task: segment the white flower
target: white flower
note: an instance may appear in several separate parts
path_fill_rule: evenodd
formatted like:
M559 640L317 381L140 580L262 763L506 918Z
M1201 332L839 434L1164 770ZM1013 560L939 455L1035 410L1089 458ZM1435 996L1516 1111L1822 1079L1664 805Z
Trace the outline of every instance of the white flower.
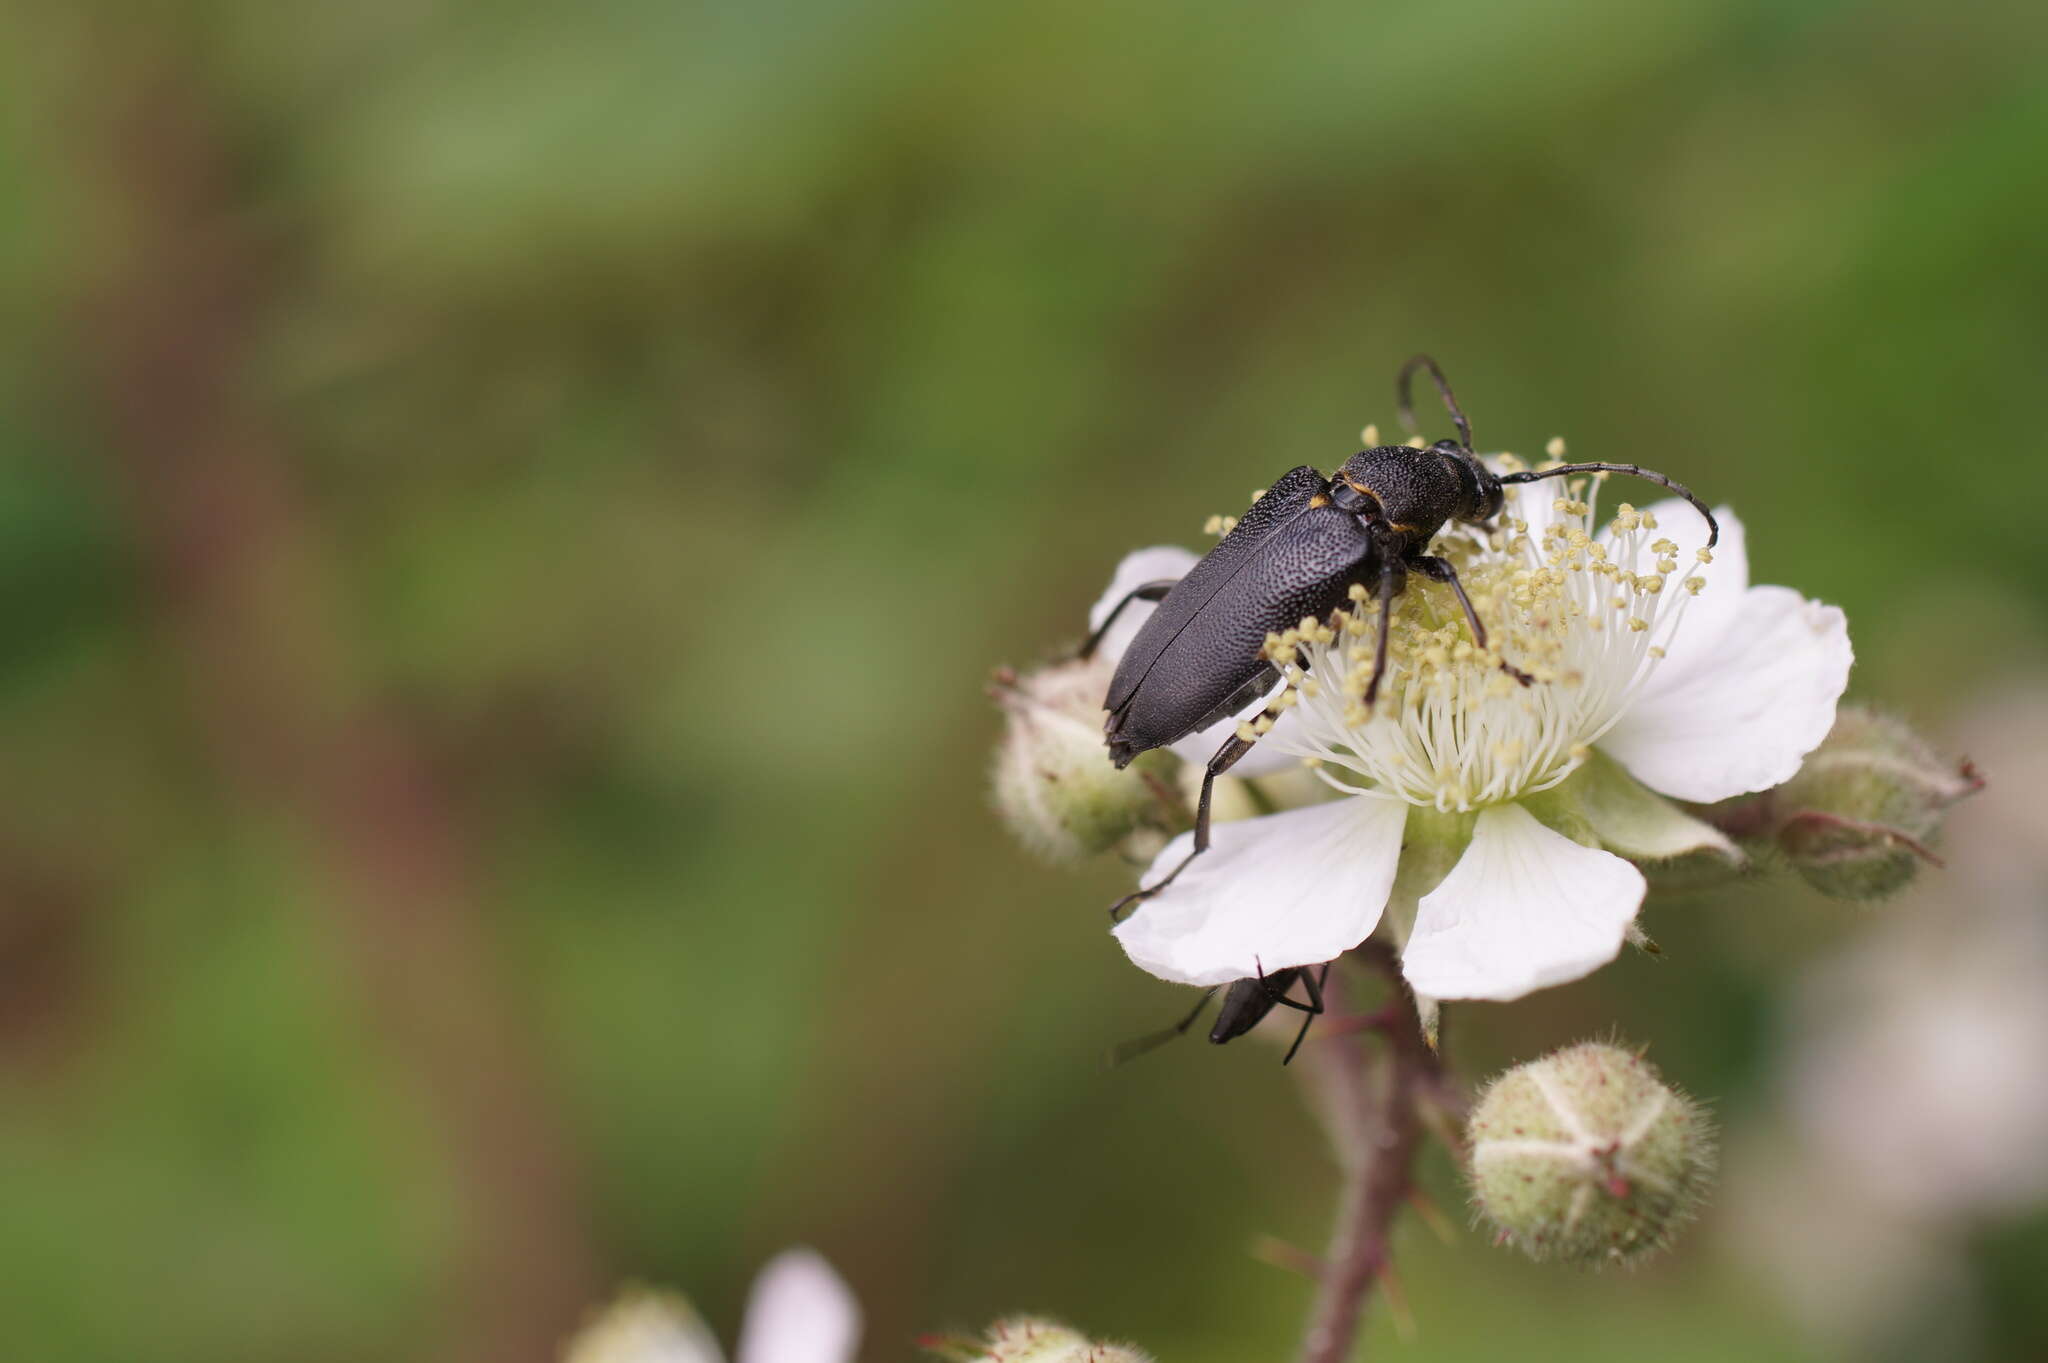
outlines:
M1654 860L1706 849L1737 855L1724 837L1652 793L1706 803L1782 784L1829 732L1852 659L1843 613L1782 587L1750 586L1742 524L1724 508L1718 549L1685 552L1663 530L1706 541L1700 516L1679 500L1637 511L1625 504L1597 534L1594 507L1553 483L1513 486L1498 530L1447 528L1433 549L1454 562L1490 635L1490 652L1475 650L1450 592L1412 575L1395 608L1386 678L1372 712L1362 702L1379 623L1361 588L1335 630L1321 625L1268 640L1268 656L1288 666L1282 719L1232 774L1258 775L1252 760L1307 759L1342 799L1214 827L1211 849L1115 930L1133 960L1159 977L1202 986L1332 959L1370 935L1393 898L1407 979L1423 998L1508 999L1583 975L1615 956L1643 899L1646 881L1626 857ZM1112 590L1185 571L1193 556L1153 548L1125 559ZM1156 884L1189 853L1191 834L1165 848L1141 883ZM1227 735L1221 726L1174 750L1202 762ZM1104 646L1122 650L1144 615L1134 606ZM1522 687L1499 665L1504 659L1535 678Z
M803 1248L782 1252L761 1270L753 1285L737 1349L736 1363L852 1363L861 1329L860 1311L848 1288L821 1256ZM672 1295L630 1290L571 1340L564 1353L564 1363L724 1363L717 1342L686 1302Z

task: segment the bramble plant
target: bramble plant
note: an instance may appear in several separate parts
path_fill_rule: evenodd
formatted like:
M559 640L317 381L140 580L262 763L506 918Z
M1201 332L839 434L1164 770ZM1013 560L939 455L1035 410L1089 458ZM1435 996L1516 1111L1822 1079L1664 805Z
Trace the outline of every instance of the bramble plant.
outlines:
M1118 770L1098 736L1083 762L1077 732L1100 734L1107 678L1152 611L1199 556L1163 546L1125 557L1088 621L1097 647L996 681L1008 722L997 762L996 805L1021 842L1065 859L1110 848L1147 869L1115 936L1135 965L1165 980L1211 989L1259 979L1327 978L1305 1065L1347 1177L1299 1359L1330 1363L1349 1358L1372 1286L1389 1271L1390 1229L1412 1190L1412 1164L1428 1132L1446 1141L1465 1171L1478 1217L1505 1247L1579 1263L1633 1263L1657 1251L1695 1212L1709 1183L1714 1149L1708 1117L1631 1047L1605 1042L1570 1047L1508 1070L1472 1101L1440 1043L1441 1008L1452 1000L1505 1001L1580 978L1646 938L1639 917L1650 890L1670 884L1739 888L1745 877L1785 865L1834 898L1871 899L1898 890L1927 862L1948 808L1983 784L1969 764L1945 765L1900 721L1840 705L1853 659L1843 612L1785 587L1750 585L1744 524L1719 506L1720 543L1708 550L1706 520L1679 499L1600 511L1605 473L1561 483L1508 485L1504 509L1488 522L1448 524L1427 547L1470 593L1469 611L1447 586L1413 583L1398 595L1353 584L1343 605L1268 634L1258 652L1274 679L1264 695ZM1233 743L1239 760L1216 784L1211 844L1194 860L1193 795L1204 766ZM1541 464L1498 453L1483 462L1496 477L1558 468L1565 445L1553 439ZM1207 529L1229 546L1242 518L1213 517Z

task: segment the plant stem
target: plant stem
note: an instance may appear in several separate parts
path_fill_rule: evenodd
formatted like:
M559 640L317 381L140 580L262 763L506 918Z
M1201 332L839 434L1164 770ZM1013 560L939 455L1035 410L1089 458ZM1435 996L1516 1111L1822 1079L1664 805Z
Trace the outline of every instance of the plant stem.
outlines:
M1424 1134L1419 1105L1424 1089L1436 1082L1441 1063L1423 1040L1415 1006L1391 952L1374 942L1356 952L1390 981L1392 1015L1379 1030L1388 1040L1384 1063L1374 1067L1367 1036L1332 1038L1318 1071L1324 1083L1330 1128L1345 1177L1335 1227L1323 1261L1318 1293L1299 1357L1300 1363L1345 1363L1350 1358L1367 1300L1388 1261L1392 1224L1411 1192L1413 1162ZM1377 1068L1382 1081L1376 1094L1372 1071Z

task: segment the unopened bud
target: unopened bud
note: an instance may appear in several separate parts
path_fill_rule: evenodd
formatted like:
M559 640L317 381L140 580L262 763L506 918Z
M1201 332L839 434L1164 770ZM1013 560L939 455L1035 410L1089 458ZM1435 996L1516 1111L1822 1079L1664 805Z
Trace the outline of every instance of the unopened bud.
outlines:
M1040 1318L1018 1317L1000 1321L981 1339L928 1338L920 1343L928 1352L951 1363L1152 1363L1149 1356L1132 1347L1096 1342L1057 1322Z
M1669 1085L1639 1055L1607 1043L1582 1043L1512 1069L1490 1084L1470 1118L1471 1178L1476 1205L1503 1241L1536 1258L1552 1256L1583 1263L1634 1261L1663 1246L1692 1215L1711 1175L1713 1152L1710 1126L1697 1104Z
M651 1360L679 1358L718 1358L718 1345L686 1302L676 1295L630 1287L610 1306L587 1322L563 1349L563 1363L647 1363Z
M1958 767L1945 763L1901 721L1857 707L1843 708L1831 733L1791 781L1771 794L1778 846L1806 880L1822 892L1842 899L1871 899L1890 894L1908 884L1923 861L1940 864L1929 846L1951 805L1982 788L1984 780L1967 761Z
M1009 827L1027 847L1051 860L1070 863L1108 848L1135 829L1146 816L1161 813L1177 799L1171 785L1161 780L1173 764L1159 752L1145 754L1121 771L1112 764L1103 739L1103 699L1110 676L1106 664L1073 659L1021 676L1001 669L989 689L1006 714L1006 725L993 765L993 799Z

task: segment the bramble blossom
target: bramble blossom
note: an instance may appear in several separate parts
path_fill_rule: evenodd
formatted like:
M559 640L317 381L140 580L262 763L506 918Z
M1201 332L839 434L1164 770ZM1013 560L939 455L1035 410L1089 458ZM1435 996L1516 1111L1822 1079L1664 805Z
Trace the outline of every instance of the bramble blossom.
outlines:
M1307 761L1338 798L1214 827L1211 849L1115 930L1133 961L1164 979L1205 986L1335 958L1388 922L1412 988L1425 999L1509 999L1584 975L1614 957L1631 929L1647 885L1636 864L1702 852L1741 857L1725 836L1661 797L1707 803L1783 784L1828 733L1853 660L1842 612L1781 586L1750 586L1743 525L1724 507L1718 548L1684 550L1673 535L1704 545L1707 530L1697 512L1676 499L1639 510L1625 504L1601 527L1597 477L1583 483L1513 485L1496 528L1446 527L1432 549L1453 561L1492 637L1477 650L1449 591L1413 577L1395 604L1386 677L1374 708L1362 703L1379 625L1376 607L1358 587L1347 610L1268 639L1265 656L1283 667L1284 689L1266 707L1278 722L1240 720L1240 733L1260 740L1233 774L1255 776L1281 762ZM1138 581L1180 576L1197 560L1188 552L1156 547L1127 557L1095 617ZM1184 759L1203 762L1228 735L1229 722L1175 746ZM1190 833L1166 846L1140 883L1155 884L1188 855ZM1134 606L1103 645L1120 654L1146 613ZM1504 660L1534 677L1525 688L1501 667Z
M791 1249L770 1260L754 1281L736 1352L736 1363L853 1363L861 1329L860 1311L850 1291L826 1261L810 1249ZM674 1295L635 1289L627 1292L572 1339L564 1352L564 1363L724 1363L718 1343L687 1303Z

